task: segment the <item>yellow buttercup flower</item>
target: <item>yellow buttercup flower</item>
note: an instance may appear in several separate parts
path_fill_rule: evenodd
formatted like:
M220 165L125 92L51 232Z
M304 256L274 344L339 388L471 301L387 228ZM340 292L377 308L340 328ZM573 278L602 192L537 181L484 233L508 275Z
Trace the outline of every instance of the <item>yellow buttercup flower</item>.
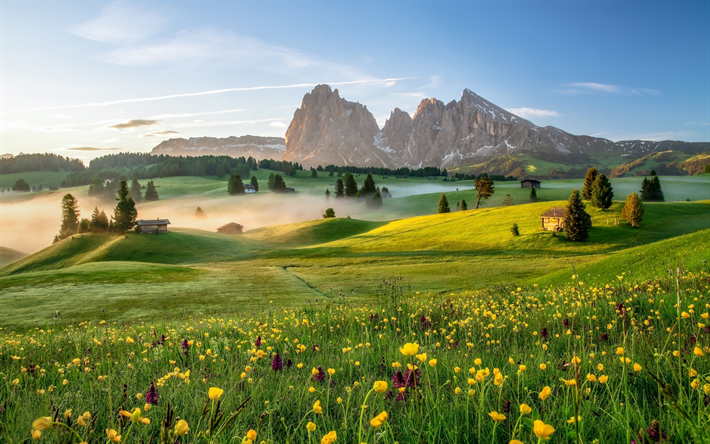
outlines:
M705 356L705 354L701 348L697 346L694 349L694 353L697 357L701 357Z
M33 429L31 431L31 435L33 440L38 440L40 439L42 434L41 431Z
M419 345L415 343L406 343L400 350L401 353L406 356L414 356L418 353L419 349Z
M608 380L608 376L606 375L601 375L599 378L599 383L604 384L606 384Z
M121 441L121 435L120 435L113 429L105 429L105 432L110 442L115 442L117 443Z
M384 411L378 415L370 421L370 423L373 427L378 428L387 420L388 416L386 412L387 411Z
M33 429L40 430L45 430L51 428L53 424L52 419L51 417L40 417L33 422L32 427Z
M520 406L520 410L521 414L525 415L529 415L532 411L531 407L526 404L521 404Z
M321 444L331 444L335 442L337 438L337 435L335 431L332 431L327 434L321 439Z
M122 409L119 413L124 416L129 418L133 423L139 422L145 424L150 424L150 419L143 417L140 408L135 408L133 412L129 412Z
M550 387L548 386L547 386L543 388L539 394L539 398L544 401L545 400L549 397L552 391Z
M595 382L597 381L597 377L595 375L588 373L586 377L589 382Z
M618 347L616 350L616 354L618 355L622 355L626 352L625 351L623 347Z
M254 441L257 437L257 433L255 430L251 429L246 433L247 440L248 439Z
M416 357L419 361L423 363L426 362L427 358L427 354L425 353L420 354L416 355Z
M313 411L317 414L322 414L323 411L319 400L318 400L314 403L313 407Z
M187 421L183 420L179 420L175 426L174 431L176 436L183 436L185 435L190 431Z
M546 424L541 420L535 420L534 423L533 431L536 436L544 440L548 440L555 431L554 427L548 424Z
M642 371L642 366L640 364L636 363L634 363L633 368L635 372L639 372Z
M581 416L577 416L576 419L574 416L567 420L568 425L569 424L575 424L573 423L577 422L581 421Z
M332 376L333 374L334 376L335 370L336 369L329 368L328 370L328 374Z
M309 421L306 426L307 431L311 433L315 431L316 429L316 424L312 422Z
M506 418L506 416L495 411L492 412L488 414L493 420L497 422L501 422L505 420Z
M577 385L577 383L576 379L566 380L562 378L561 377L561 381L567 386L573 386Z
M219 399L222 395L224 391L222 389L215 387L211 387L208 391L208 395L209 399L214 401Z
M374 384L373 389L378 393L383 393L387 391L388 387L388 386L387 382L383 381L376 381Z

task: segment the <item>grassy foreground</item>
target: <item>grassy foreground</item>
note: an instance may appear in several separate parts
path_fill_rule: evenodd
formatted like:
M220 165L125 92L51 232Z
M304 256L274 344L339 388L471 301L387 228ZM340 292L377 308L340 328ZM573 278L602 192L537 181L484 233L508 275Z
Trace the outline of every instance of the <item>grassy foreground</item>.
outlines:
M492 287L486 290L439 295L410 293L401 280L382 282L371 304L353 304L349 297L315 303L296 309L271 306L232 317L186 316L171 322L85 322L69 326L0 334L0 438L3 442L92 443L205 443L460 442L589 443L709 442L710 412L710 284L707 266L701 272L641 281L623 273L602 285L590 285L580 277L560 286Z

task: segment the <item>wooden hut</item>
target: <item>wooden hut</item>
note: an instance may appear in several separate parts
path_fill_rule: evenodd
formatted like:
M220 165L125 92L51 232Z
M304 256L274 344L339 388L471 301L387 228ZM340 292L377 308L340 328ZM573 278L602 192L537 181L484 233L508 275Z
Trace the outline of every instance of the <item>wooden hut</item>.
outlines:
M553 231L560 232L564 230L563 225L565 217L566 212L564 208L558 207L553 207L540 216L542 223L542 229L548 231Z
M541 186L541 182L537 180L531 179L527 179L520 181L521 187L522 188L540 188Z
M243 226L239 224L232 222L229 223L218 228L217 231L218 233L227 234L242 234L243 232Z
M143 234L155 234L156 232L163 233L168 233L169 231L167 226L171 222L167 219L156 219L152 220L137 220L138 233Z

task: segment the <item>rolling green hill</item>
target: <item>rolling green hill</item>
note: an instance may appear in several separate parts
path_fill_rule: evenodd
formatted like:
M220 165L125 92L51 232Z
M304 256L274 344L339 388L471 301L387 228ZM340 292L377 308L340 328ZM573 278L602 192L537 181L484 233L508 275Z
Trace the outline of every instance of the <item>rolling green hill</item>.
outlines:
M4 266L20 259L28 255L22 252L9 248L0 246L0 267Z

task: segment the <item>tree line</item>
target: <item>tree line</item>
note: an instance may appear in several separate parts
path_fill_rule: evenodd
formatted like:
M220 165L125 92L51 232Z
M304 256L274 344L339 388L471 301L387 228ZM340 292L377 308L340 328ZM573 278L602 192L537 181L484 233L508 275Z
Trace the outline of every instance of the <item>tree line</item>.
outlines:
M0 158L0 174L7 174L37 171L52 171L57 172L61 171L76 172L85 170L85 165L79 159L73 159L52 153L34 154L26 154L20 153L19 155L9 158Z

